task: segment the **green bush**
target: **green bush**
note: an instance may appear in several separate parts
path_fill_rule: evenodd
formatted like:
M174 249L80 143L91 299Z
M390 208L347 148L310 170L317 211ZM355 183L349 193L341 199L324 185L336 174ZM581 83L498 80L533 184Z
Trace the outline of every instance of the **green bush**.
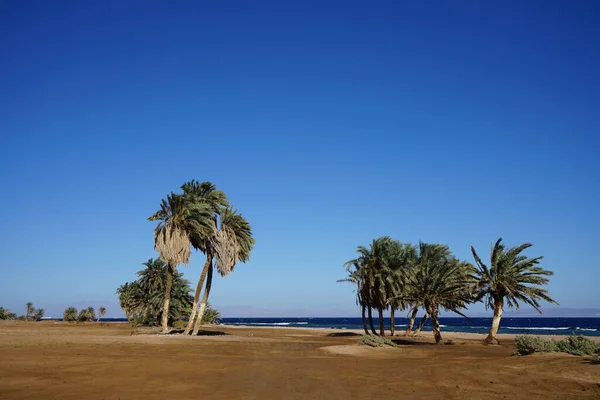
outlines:
M216 309L212 308L212 306L208 303L202 319L202 324L220 324L221 320L221 316L219 311Z
M563 340L557 341L550 339L543 339L538 336L532 336L524 335L515 337L516 345L515 354L520 355L526 355L538 352L544 353L551 352L561 352L580 356L587 355L593 355L600 351L600 345L585 336L579 335L572 335Z
M600 348L598 344L592 340L584 336L580 335L573 335L565 339L557 342L556 343L557 351L581 356L586 355L595 355Z
M373 347L398 347L395 343L388 339L383 337L370 335L363 335L359 341L359 344L365 345Z
M538 336L523 335L515 337L516 345L515 353L519 355L527 355L532 354L536 352L553 352L557 350L555 342L553 340L549 340L543 339Z

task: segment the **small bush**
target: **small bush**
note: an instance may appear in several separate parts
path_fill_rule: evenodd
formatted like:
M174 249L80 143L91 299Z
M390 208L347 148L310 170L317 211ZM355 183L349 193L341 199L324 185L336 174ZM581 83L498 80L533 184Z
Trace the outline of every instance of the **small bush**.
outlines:
M220 324L221 321L221 317L220 312L216 309L212 308L212 306L208 303L202 319L202 324Z
M595 355L600 348L598 344L592 340L584 336L580 335L573 335L565 339L557 342L556 343L557 351L563 352L575 355L583 356L584 355Z
M383 337L370 335L365 335L359 340L359 344L365 345L373 347L398 347L395 343L388 339Z
M538 336L523 335L515 337L516 345L515 353L519 355L527 355L532 354L536 352L551 352L556 351L556 343L552 340L547 340L543 339Z
M522 355L526 355L538 352L546 353L549 352L561 352L580 356L587 355L593 355L600 351L600 345L585 336L579 335L573 335L559 341L548 339L543 339L538 336L529 336L525 335L515 337L516 345L515 354Z
M186 328L187 324L187 322L182 320L177 320L173 322L173 328L177 330L184 329Z

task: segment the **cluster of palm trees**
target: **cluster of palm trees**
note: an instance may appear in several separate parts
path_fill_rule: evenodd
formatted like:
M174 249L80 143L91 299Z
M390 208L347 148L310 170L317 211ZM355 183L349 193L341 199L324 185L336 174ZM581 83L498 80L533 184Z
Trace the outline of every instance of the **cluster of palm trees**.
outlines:
M135 325L144 325L155 326L162 318L163 308L168 271L167 265L162 259L150 259L142 264L145 268L137 272L138 279L132 282L127 282L116 289L121 307L124 311L129 322ZM170 295L170 304L168 318L169 325L176 321L188 316L194 299L190 294L191 290L190 283L177 271L173 271Z
M26 309L25 320L30 321L35 321L45 316L45 310L42 308L37 308L33 306L33 303L27 301L26 305Z
M237 262L244 262L248 261L255 242L248 221L232 207L225 193L217 189L213 183L192 180L181 185L182 193L171 193L161 201L160 209L147 219L158 222L154 234L155 248L166 265L167 274L164 289L165 293L161 318L162 331L166 333L169 329L169 314L171 306L172 290L176 268L179 264L189 264L192 248L203 253L207 257L198 282L184 334L197 334L207 307L213 276L213 265L222 277L232 272ZM204 294L200 302L200 295L204 286Z
M5 307L0 306L0 320L13 320L18 318L19 317L15 314L17 313L12 312L8 309L4 308Z
M100 319L106 315L106 307L99 307L97 316L94 308L90 306L79 311L74 307L68 307L64 310L63 315L63 321L68 322L90 322L96 320L98 323Z
M45 316L45 310L42 308L35 308L32 302L27 302L24 315L17 316L17 314L11 311L0 306L0 320L14 320L31 321L35 321Z
M417 246L401 242L386 236L375 239L368 247L361 246L357 247L358 257L344 264L349 276L339 281L351 282L357 286L356 299L361 308L363 327L366 334L385 335L383 311L390 310L390 334L395 335L394 320L396 310L407 310L410 317L406 333L411 334L419 309L426 311L415 333L421 330L426 320L430 318L436 344L442 341L439 319L440 308L466 317L462 311L470 304L481 301L494 310L493 322L485 343L490 344L499 342L496 337L505 303L510 308L518 308L521 303L529 304L541 313L539 301L543 300L556 303L541 286L548 284L548 277L554 273L537 266L542 257L528 258L521 253L532 245L528 243L507 249L500 238L492 248L489 267L480 258L472 246L471 249L476 265L457 259L446 245L424 243L420 242ZM379 318L379 334L373 323L372 310L377 310Z

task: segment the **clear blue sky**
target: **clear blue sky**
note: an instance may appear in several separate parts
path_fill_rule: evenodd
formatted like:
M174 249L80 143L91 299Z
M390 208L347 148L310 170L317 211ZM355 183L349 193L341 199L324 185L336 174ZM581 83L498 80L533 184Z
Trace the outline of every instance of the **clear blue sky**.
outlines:
M305 1L252 2L80 1L0 1L0 171L3 217L0 304L20 312L27 300L57 316L67 305L108 305L108 316L121 315L114 293L117 286L134 278L142 262L153 256L153 223L146 221L166 194L191 178L214 181L252 223L257 243L250 263L238 266L232 276L216 279L210 297L225 316L274 315L357 315L352 286L335 282L345 274L341 264L354 257L355 248L383 234L415 243L419 240L449 244L457 256L471 261L470 244L487 256L492 243L501 235L509 246L532 241L531 256L545 255L543 266L556 272L549 289L563 307L599 307L600 179L600 3L593 1L458 1L368 3ZM180 267L195 285L204 258L194 254L191 268Z

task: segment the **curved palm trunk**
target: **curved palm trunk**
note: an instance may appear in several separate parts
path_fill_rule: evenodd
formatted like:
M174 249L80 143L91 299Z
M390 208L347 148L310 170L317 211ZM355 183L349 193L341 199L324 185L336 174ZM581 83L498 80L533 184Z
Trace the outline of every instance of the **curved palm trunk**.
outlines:
M417 328L414 333L414 335L418 335L421 331L425 324L429 316L430 315L426 312L422 318Z
M209 269L210 269L212 262L212 256L207 253L207 257L197 285L196 291L194 297L193 303L189 318L188 323L183 333L184 335L188 335L193 328L198 306L200 294Z
M372 334L375 335L377 335L373 322L372 313L372 309L369 305L367 309L368 310L368 314L369 322Z
M207 304L210 291L212 283L213 268L209 268L206 285L203 297L196 319L193 332L192 333L193 336L196 336L198 333Z
M418 310L418 308L416 307L414 308L413 308L411 316L409 322L406 332L406 336L410 334L412 330L417 316Z
M442 339L438 317L439 309L436 307L431 310L431 319L432 329L436 344L439 344L442 340Z
M378 308L379 319L380 331L380 336L385 336L385 330L383 312L383 308L379 307L381 308Z
M366 317L365 315L366 311L366 307L367 306L363 305L361 307L361 312L363 327L365 334L369 335L369 332L367 326Z
M163 308L162 319L162 333L168 333L168 325L169 307L171 294L173 275L173 268L171 264L167 264L167 279L166 283L165 296Z
M500 322L503 312L503 300L495 300L494 305L494 312L492 324L491 328L488 335L484 341L484 344L488 345L493 344L500 344L496 336L499 328Z
M394 336L395 334L395 310L392 306L390 314L390 324L391 336Z

